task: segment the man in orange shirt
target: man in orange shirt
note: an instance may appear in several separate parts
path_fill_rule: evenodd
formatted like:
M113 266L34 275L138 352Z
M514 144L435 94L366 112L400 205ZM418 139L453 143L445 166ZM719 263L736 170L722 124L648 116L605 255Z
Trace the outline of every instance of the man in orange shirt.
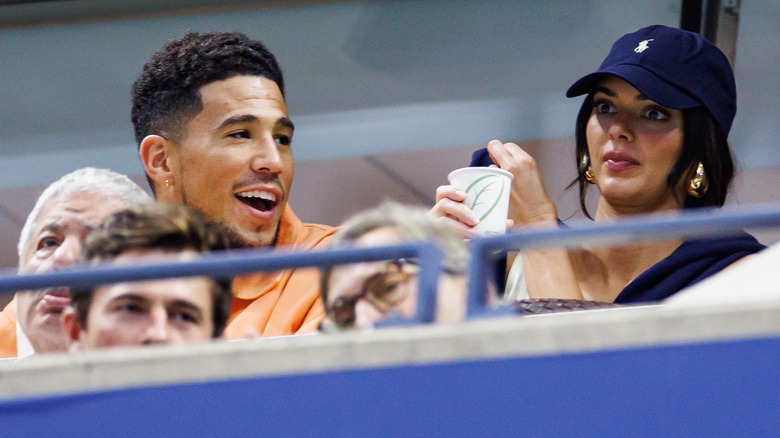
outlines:
M98 226L105 216L123 207L152 201L148 194L125 176L104 169L84 168L65 175L45 189L38 199L21 232L18 246L19 258L19 273L43 272L73 266L78 258L83 240L89 231ZM69 292L66 288L50 288L42 290L19 292L0 314L0 357L22 357L30 354L62 351L66 350L66 338L60 322L61 311L70 303Z
M148 62L133 87L132 117L141 160L157 200L177 202L196 208L226 229L235 247L283 247L300 250L324 247L335 230L329 226L302 223L287 204L293 177L294 163L291 145L294 128L286 107L282 74L274 57L262 44L239 33L190 34L169 43ZM320 297L317 269L309 268L273 273L259 273L235 278L233 285L234 299L225 337L238 338L254 335L272 336L314 332L325 313Z

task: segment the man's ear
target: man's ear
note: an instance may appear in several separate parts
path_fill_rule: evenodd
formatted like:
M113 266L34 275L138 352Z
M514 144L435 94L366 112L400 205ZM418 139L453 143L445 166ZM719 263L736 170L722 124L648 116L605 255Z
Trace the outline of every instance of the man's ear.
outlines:
M61 322L65 333L68 346L68 351L73 352L80 350L81 346L80 344L82 331L74 307L68 306L62 312Z
M165 188L169 188L175 183L173 179L173 165L176 159L176 145L168 139L158 135L148 135L141 142L139 148L139 155L147 176L153 181L155 186L154 191L157 196L166 191ZM163 200L170 200L163 196Z

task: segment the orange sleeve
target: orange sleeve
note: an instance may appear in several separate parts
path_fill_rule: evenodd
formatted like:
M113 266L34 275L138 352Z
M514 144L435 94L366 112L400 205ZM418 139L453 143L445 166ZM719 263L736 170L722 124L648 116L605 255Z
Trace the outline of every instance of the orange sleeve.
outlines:
M0 312L0 358L11 358L17 356L16 319L16 314L13 305L15 299L9 302L2 312Z

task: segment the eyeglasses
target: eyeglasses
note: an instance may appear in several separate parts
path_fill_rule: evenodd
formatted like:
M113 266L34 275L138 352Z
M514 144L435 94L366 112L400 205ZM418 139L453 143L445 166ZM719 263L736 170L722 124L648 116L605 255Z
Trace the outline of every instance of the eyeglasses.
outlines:
M388 312L393 306L398 304L406 298L406 293L401 295L395 294L399 285L409 279L412 274L403 268L407 265L416 265L416 262L410 259L402 258L388 262L382 269L365 280L358 294L352 296L336 298L331 306L330 312L334 323L339 327L344 328L352 326L356 320L355 309L358 300L364 299L368 301L382 313Z

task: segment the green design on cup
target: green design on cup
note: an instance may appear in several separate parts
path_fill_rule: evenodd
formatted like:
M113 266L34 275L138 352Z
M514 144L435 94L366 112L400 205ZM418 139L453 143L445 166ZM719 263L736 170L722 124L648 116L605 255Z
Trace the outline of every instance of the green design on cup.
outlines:
M494 185L496 181L493 181L485 185L478 190L474 196L473 201L469 207L472 211L480 204L479 199L483 194L490 191L490 187ZM486 175L477 179L469 185L466 191L468 193L479 183L489 178L500 178L501 180L501 186L499 190L499 194L503 193L505 182L504 180L497 175ZM498 204L501 198L501 195L495 197L495 201L479 219L481 221L488 217Z

